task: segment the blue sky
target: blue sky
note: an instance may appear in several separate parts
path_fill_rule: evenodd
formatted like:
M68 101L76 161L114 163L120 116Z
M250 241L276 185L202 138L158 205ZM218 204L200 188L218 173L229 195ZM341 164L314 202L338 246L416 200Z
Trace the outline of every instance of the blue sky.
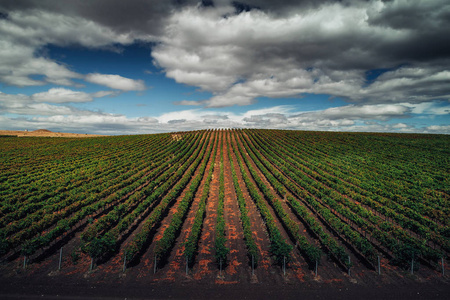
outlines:
M170 2L160 1L128 1L126 6L120 1L91 0L87 6L73 1L6 1L0 3L0 129L18 130L47 128L54 131L107 134L134 134L214 128L271 128L303 130L450 133L450 25L447 17L450 7L447 1L323 1L279 1L275 6L273 1L208 1L208 5L197 1Z

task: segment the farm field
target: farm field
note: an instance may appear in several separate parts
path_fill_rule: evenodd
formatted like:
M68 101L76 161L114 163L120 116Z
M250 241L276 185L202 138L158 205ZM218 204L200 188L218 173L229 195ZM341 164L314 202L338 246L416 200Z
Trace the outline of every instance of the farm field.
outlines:
M272 287L295 293L296 289L317 291L325 299L331 289L354 289L360 297L365 290L387 287L391 294L414 291L408 288L423 285L430 294L428 299L438 299L449 290L450 259L450 136L413 134L343 133L248 129L244 130L213 130L130 136L74 138L0 137L0 277L4 284L0 293L10 294L24 281L41 285L45 282L73 285L136 286L142 293L142 287L175 287L171 291L191 286L229 290L231 286L243 291L257 287L268 296Z

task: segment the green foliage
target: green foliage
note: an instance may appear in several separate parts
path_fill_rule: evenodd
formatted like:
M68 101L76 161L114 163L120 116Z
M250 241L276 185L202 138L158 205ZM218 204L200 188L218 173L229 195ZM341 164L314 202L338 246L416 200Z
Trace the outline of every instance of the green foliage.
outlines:
M281 137L273 137L269 138L260 132L256 135L250 132L258 146L264 151L264 155L280 170L289 177L291 181L287 180L286 186L299 197L304 199L331 224L333 228L350 239L355 247L374 264L376 259L376 254L370 242L365 238L353 231L363 229L362 234L368 233L377 239L376 244L395 252L398 239L402 245L413 245L422 249L421 254L428 259L433 260L438 256L439 252L424 246L423 240L416 239L397 229L395 225L390 222L386 222L378 215L355 202L350 200L349 196L386 215L405 228L416 232L425 238L440 244L446 249L450 249L450 244L435 234L436 224L407 209L402 208L395 202L386 200L369 192L370 186L364 186L365 190L349 183L350 181L356 183L361 181L346 177L340 173L343 169L334 169L328 164L324 164L308 153L307 159L298 153L305 152L304 142L301 148L293 146L292 139L288 140L282 132L277 132ZM266 146L268 140L280 145L280 147ZM341 224L342 219L346 222L350 222L350 226ZM372 195L379 203L366 196L368 194ZM390 196L400 202L401 197ZM283 175L278 175L276 179L283 180ZM425 224L432 227L426 230ZM403 205L408 202L401 200ZM421 222L425 225L420 225L417 221ZM331 176L338 173L340 176ZM345 177L347 181L340 179ZM311 151L311 153L321 153ZM406 211L406 216L402 215ZM311 147L310 143L307 147Z
M37 249L35 244L34 241L27 241L22 245L21 254L25 256L29 256L33 254Z
M217 222L216 226L215 247L215 257L217 262L220 263L226 264L228 254L229 250L226 246L225 228L224 209L224 200L225 194L224 189L224 167L223 144L223 139L224 135L222 132L222 141L220 147L220 164L219 187L218 203L217 212Z
M258 262L259 249L253 238L248 212L236 174L240 169L245 184L265 223L271 244L271 254L279 264L282 257L289 256L289 243L283 240L276 222L280 223L301 252L309 262L320 259L321 251L314 243L310 244L298 227L296 218L300 219L319 242L321 248L344 265L348 262L347 249L341 246L334 234L347 243L370 263L375 264L379 248L393 256L393 263L408 266L412 257L433 261L450 253L450 205L448 199L450 183L448 168L450 161L450 137L437 135L309 132L270 130L235 130L221 132L227 147L226 163L230 162L248 257L254 256ZM171 134L110 137L80 140L64 139L2 139L0 162L0 257L17 250L28 256L72 234L75 229L84 228L81 239L85 252L97 258L116 250L128 234L133 234L131 243L123 246L129 262L152 240L154 230L167 214L176 199L191 182L197 186L202 178L194 178L196 169L202 168L206 156L217 150L218 140L213 148L205 148L213 135L208 130L181 134L184 138L174 140ZM220 147L219 199L216 222L214 252L216 259L226 263L228 253L224 209L223 166L224 156ZM191 233L186 244L186 253L192 265L197 250L206 208L207 192L203 192ZM167 231L167 245L157 248L167 254L171 249L193 200L195 189L190 191L171 229ZM285 211L288 205L296 217ZM210 169L205 189L209 188ZM142 231L133 232L142 223ZM232 158L229 146L234 146Z
M242 191L240 188L238 178L235 170L233 161L231 156L229 143L227 141L227 149L228 159L230 163L232 173L232 177L237 199L240 212L240 218L242 223L244 234L245 243L247 248L247 254L251 262L252 257L253 259L255 268L258 264L259 257L258 252L258 248L254 240L252 235L251 224L250 219L248 215L248 211Z
M97 237L92 240L88 243L82 245L82 251L89 255L92 258L96 259L101 257L106 254L114 252L116 249L116 245L115 238L110 234L106 234L106 235L99 237Z
M248 190L251 197L254 201L260 213L264 220L270 237L271 245L271 253L275 258L275 262L281 262L285 259L290 260L290 252L292 248L281 236L280 232L276 226L275 221L271 213L267 207L262 197L259 195L255 185L251 182L246 172L242 161L239 153L233 143L232 145L241 171L241 173ZM279 214L283 213L281 207L278 212Z
M184 254L188 259L188 264L193 264L195 255L198 248L198 243L202 229L203 222L205 215L206 203L209 196L210 189L210 185L213 175L214 168L216 155L217 151L217 146L218 140L216 134L216 141L212 143L216 145L214 145L214 151L210 159L210 167L206 181L204 185L202 195L195 216L193 225L192 225L190 234L185 243L185 247ZM208 153L212 152L210 149Z
M10 247L9 244L8 240L4 239L0 239L0 256L1 256L7 253L8 252Z
M207 163L210 158L214 143L211 143L206 155L200 155L202 162L199 168L199 171L192 181L188 190L179 204L176 212L172 217L172 219L169 225L165 230L161 239L157 243L155 247L155 255L160 259L165 259L169 254L174 244L185 218L194 199L196 193L200 185L206 169ZM195 252L196 245L196 241L200 232L201 225L200 218L202 220L204 213L204 207L207 195L203 195L203 206L197 220L197 224L192 229L196 231L191 233L192 238L187 241L185 255L190 259L192 259ZM213 163L210 168L213 169ZM209 190L209 183L208 188Z
M199 147L199 140L197 140L194 146L188 153L190 156L188 160L183 164L181 168L178 166L174 166L175 170L177 170L174 175L150 195L149 198L155 200L162 198L167 191L167 194L160 202L151 213L148 219L144 223L141 231L136 234L130 243L126 246L125 251L127 257L127 261L134 259L139 252L145 245L150 237L150 233L153 227L161 221L164 214L170 207L170 205L181 193L192 177L198 165L200 164L201 158L205 151L204 147L206 138L203 138L202 142ZM197 139L204 135L202 134L198 134ZM181 178L181 180L174 185L175 181ZM190 152L195 150L195 152Z
M71 260L74 265L78 264L78 263L80 259L80 255L77 250L75 250L71 252Z

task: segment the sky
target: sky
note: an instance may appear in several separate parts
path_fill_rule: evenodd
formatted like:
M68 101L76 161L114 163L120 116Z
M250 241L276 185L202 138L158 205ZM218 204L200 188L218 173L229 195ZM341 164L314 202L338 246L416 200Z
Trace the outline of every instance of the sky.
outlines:
M112 135L157 133L215 128L267 128L297 130L426 133L450 134L450 2L446 0L339 0L273 0L209 1L177 0L168 1L120 0L0 0L0 129L13 130L49 129L53 131Z

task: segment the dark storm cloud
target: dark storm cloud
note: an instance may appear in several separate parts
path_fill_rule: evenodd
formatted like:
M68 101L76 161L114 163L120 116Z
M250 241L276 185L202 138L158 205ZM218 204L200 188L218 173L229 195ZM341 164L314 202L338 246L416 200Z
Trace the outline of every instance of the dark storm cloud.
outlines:
M284 15L289 14L300 9L307 9L317 7L325 3L344 2L339 0L281 0L277 1L265 0L244 0L242 1L233 1L233 5L241 11L248 11L252 9L258 9L270 12ZM351 2L349 1L343 1L346 2Z
M156 63L166 71L167 76L181 83L197 86L214 94L211 99L196 103L208 107L221 107L233 105L248 105L261 96L273 98L295 96L305 93L328 94L345 98L349 101L358 103L421 102L448 98L448 84L450 80L450 28L449 19L450 3L438 1L276 1L241 1L238 15L233 9L217 8L226 1L215 1L216 10L184 8L174 13L167 21L170 29L164 32L162 42L155 47L153 53ZM383 75L369 81L366 75L375 69L386 69ZM193 105L192 101L177 103ZM412 21L418 18L416 26Z
M450 58L450 9L449 2L445 0L438 0L436 1L398 1L384 7L381 11L376 14L369 14L369 24L376 26L383 26L391 28L395 30L408 30L411 34L409 39L399 42L394 41L388 44L382 45L377 50L384 53L387 56L413 61L426 61Z
M438 100L448 101L450 80L450 3L445 0L413 1L314 0L295 1L244 0L238 1L221 0L209 1L180 0L176 1L149 1L97 0L93 1L5 0L0 3L0 35L0 80L8 84L21 86L45 84L33 79L31 75L45 75L45 82L71 86L73 78L84 78L62 65L43 57L36 56L37 50L48 44L64 46L75 44L91 48L130 44L140 40L157 43L151 50L155 65L161 67L167 76L181 83L198 87L213 94L210 99L199 101L179 101L180 105L201 105L207 107L218 107L253 104L258 97L280 98L285 97L297 97L305 93L320 94L342 97L348 101L360 104L395 103L417 103ZM367 74L373 69L385 69L378 77L369 79Z
M359 31L354 28L341 27L345 30L337 34L327 35L326 40L312 40L308 42L302 41L301 48L294 43L276 44L260 48L252 58L255 64L261 63L272 57L289 57L301 62L321 59L329 62L330 67L342 69L368 69L382 66L390 67L398 62L432 60L450 57L450 9L447 1L397 1L389 2L379 11L368 10L368 25L395 30L410 30L408 37L381 40L377 35ZM172 1L146 0L98 0L86 2L81 0L65 1L43 0L4 0L0 5L0 11L4 16L13 11L39 10L88 19L121 33L132 32L157 36L163 33L166 19L176 10L198 4L195 0ZM274 1L264 0L253 0L231 1L217 0L215 1L203 1L203 6L216 6L233 5L237 13L254 9L273 15L277 18L292 16L297 13L313 12L322 6L335 4L341 7L362 7L370 1L332 0L322 0L318 1L308 0L299 1L293 0ZM320 38L321 28L307 28L303 34L312 34L316 29ZM360 56L354 56L352 52L359 52Z
M35 9L64 14L64 15L82 17L93 21L121 32L138 30L155 35L159 34L162 28L161 23L172 13L174 9L180 9L184 7L199 5L203 7L218 7L226 5L233 6L236 13L248 11L255 9L281 15L289 14L300 9L307 9L317 7L325 3L343 2L348 3L357 2L359 1L323 0L283 0L279 1L265 0L245 0L241 1L221 0L205 0L201 1L195 0L173 0L169 1L153 0L91 0L87 1L83 0L3 0L0 4L0 17L6 17L9 11L21 11Z
M398 1L386 6L378 13L370 16L370 23L380 25L388 26L397 29L408 29L424 31L437 30L450 24L450 12L448 8L448 1L444 0L438 0L436 1Z
M111 28L119 32L139 31L154 35L159 34L161 29L161 23L170 13L172 9L195 3L195 1L171 1L149 0L95 0L91 1L77 0L64 1L44 0L6 0L0 3L0 10L4 13L13 11L40 10L71 16L81 17Z

